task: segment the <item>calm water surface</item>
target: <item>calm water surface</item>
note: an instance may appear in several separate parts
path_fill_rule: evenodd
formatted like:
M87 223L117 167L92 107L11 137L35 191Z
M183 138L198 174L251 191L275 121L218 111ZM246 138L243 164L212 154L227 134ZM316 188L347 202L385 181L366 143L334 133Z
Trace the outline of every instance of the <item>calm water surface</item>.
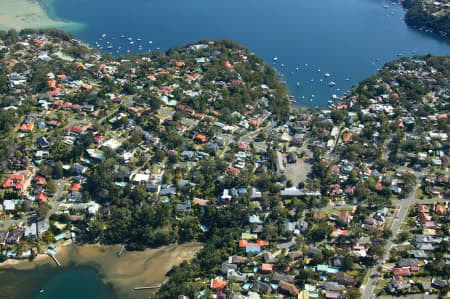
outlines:
M94 47L97 41L104 50L116 54L153 50L157 48L164 50L202 39L233 39L246 46L270 63L276 55L279 59L275 66L284 77L292 93L301 105L324 106L333 94L340 95L362 79L373 74L386 62L397 58L401 55L427 54L446 55L450 53L449 39L444 39L410 29L403 22L404 12L399 4L383 0L192 0L70 0L52 0L52 13L57 17L86 24L83 30L74 34ZM337 84L332 88L327 84L332 80ZM128 36L133 39L135 45L129 45ZM324 73L330 73L330 78L325 78ZM101 39L103 32L107 37Z
M105 286L95 270L88 268L76 268L72 269L69 269L57 274L43 284L42 287L43 292L32 298L39 299L55 299L59 298L70 299L108 299L106 286Z

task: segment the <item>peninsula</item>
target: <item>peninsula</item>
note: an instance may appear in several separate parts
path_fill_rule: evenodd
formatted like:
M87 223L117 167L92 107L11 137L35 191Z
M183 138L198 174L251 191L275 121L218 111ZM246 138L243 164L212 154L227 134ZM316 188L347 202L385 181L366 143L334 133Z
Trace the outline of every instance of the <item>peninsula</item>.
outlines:
M125 251L162 247L168 256L182 246L190 247L192 253L166 273L167 268L156 276L165 280L155 298L260 298L266 296L349 298L369 298L373 295L422 293L434 296L445 296L448 291L448 253L450 180L449 165L449 57L419 56L389 62L376 74L360 82L348 95L325 107L315 109L291 108L287 87L280 83L273 68L246 48L231 40L203 40L169 50L116 57L101 53L61 30L0 31L0 203L0 260L34 260L37 256L54 255L65 243L115 245L119 256ZM140 275L138 287L145 296L155 284Z

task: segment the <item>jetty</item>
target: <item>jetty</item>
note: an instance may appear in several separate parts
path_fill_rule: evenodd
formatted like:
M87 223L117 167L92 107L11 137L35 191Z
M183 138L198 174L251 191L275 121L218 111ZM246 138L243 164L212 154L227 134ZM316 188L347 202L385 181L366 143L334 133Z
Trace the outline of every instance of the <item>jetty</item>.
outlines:
M158 286L150 286L136 287L133 289L134 291L145 290L154 289L161 288L161 285L156 285Z
M123 251L125 248L125 244L123 244L120 249L118 253L117 254L119 258L122 254L123 252Z
M47 251L47 255L51 257L58 267L61 267L61 264L58 260L52 253L48 252Z

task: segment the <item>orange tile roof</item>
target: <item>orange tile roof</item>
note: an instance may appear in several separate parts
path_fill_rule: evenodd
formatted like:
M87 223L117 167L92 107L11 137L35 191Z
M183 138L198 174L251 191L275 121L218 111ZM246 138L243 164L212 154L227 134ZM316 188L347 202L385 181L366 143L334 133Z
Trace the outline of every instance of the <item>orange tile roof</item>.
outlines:
M208 141L208 139L206 135L199 133L201 134L198 134L193 138L200 141L204 143Z
M264 264L264 262L261 266L261 270L264 271L271 271L269 272L273 271L273 264Z
M441 214L445 214L447 212L447 208L446 207L441 205L437 205L436 208L436 212Z
M38 200L41 202L46 202L47 200L47 195L45 193L41 192L37 197L37 201Z
M235 67L231 64L230 63L229 61L226 61L225 64L226 67L231 69Z
M48 82L48 86L51 88L55 88L56 86L56 81L52 80L49 80Z
M256 243L250 242L247 241L249 240L240 240L239 243L239 247L259 247L268 246L269 244L269 242L262 240L257 240Z
M222 289L226 287L228 283L228 282L225 281L220 279L213 279L211 282L211 288L214 289Z
M73 191L80 191L82 188L81 184L77 183L73 184L73 185L71 189Z
M44 185L46 181L45 177L40 176L36 176L34 180L35 180L35 184L40 185Z
M351 141L351 138L353 134L350 132L348 132L344 137L344 141L347 142Z
M31 122L27 124L25 123L24 123L20 126L20 130L23 131L27 132L31 131L34 127L34 123L32 122Z

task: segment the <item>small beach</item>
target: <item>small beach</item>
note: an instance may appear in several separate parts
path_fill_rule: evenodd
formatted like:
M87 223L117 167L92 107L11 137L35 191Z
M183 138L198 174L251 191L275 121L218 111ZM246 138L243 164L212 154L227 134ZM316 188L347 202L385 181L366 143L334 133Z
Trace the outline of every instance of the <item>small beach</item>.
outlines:
M6 30L12 28L18 30L26 28L46 28L73 29L82 26L79 24L62 21L51 18L40 1L36 0L0 0L0 29Z
M7 298L33 298L48 280L60 275L66 271L88 267L96 271L110 292L114 292L118 298L140 298L144 295L149 295L155 290L133 291L133 287L151 286L158 285L164 282L166 273L174 266L185 260L191 260L204 245L197 242L192 242L179 245L175 244L154 249L149 249L142 251L124 251L120 257L116 256L121 246L85 245L81 246L69 245L58 248L56 256L63 266L59 269L47 255L39 255L34 262L22 261L14 261L3 263L0 267L0 279L7 282L11 287L6 289ZM19 288L23 284L28 284L28 289Z

